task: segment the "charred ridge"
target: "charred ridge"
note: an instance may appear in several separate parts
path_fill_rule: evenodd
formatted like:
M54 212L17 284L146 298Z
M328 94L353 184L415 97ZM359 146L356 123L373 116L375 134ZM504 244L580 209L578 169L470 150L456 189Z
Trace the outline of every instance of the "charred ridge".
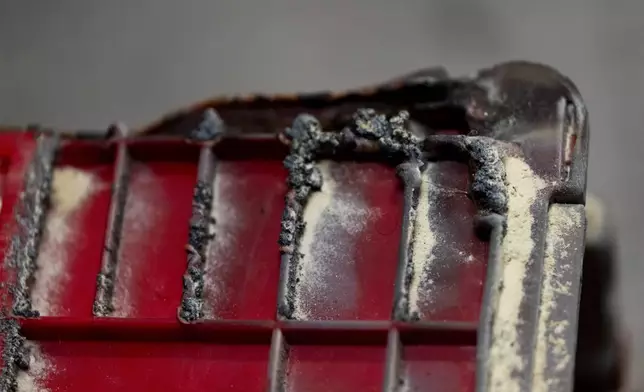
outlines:
M283 162L288 172L288 192L285 199L285 207L282 217L279 243L286 283L285 291L278 307L279 314L286 319L292 319L295 305L294 291L298 284L299 262L303 255L299 250L301 238L307 225L303 220L304 209L312 192L322 189L322 176L314 163L321 157L335 156L348 152L358 153L368 151L397 167L397 173L405 187L405 202L413 211L415 191L421 182L420 169L427 158L466 160L470 166L471 180L470 193L477 206L480 215L505 215L507 211L507 196L505 186L505 170L499 154L497 141L488 137L457 135L435 135L423 140L413 135L409 127L409 114L404 112L391 116L380 113L373 109L360 109L353 115L353 124L338 132L324 132L321 124L314 116L303 114L297 117L292 126L281 135L283 140L290 145L290 152ZM402 293L398 295L397 304L394 313L402 317L408 313L405 289L412 278L412 270L406 267L403 272ZM402 237L412 239L406 223ZM410 254L408 250L402 257L401 263L406 265Z
M503 143L490 137L484 136L444 135L432 135L425 139L424 148L432 160L455 160L469 163L471 177L470 194L476 205L480 216L495 214L504 216L507 212L507 192L505 182L505 169L500 152L503 147Z
M187 259L187 267L183 277L183 289L181 302L178 312L178 320L185 323L196 322L204 317L204 277L209 243L214 237L213 227L215 223L211 215L214 200L213 185L215 174L215 161L213 152L209 145L201 146L197 178L193 193L192 206L192 214L190 222L188 240L186 245ZM194 132L210 140L219 135L223 125L215 112L204 114L205 119Z
M184 322L194 322L204 317L203 306L204 272L208 243L213 237L210 231L212 221L210 215L211 208L213 201L212 184L199 180L195 187L193 197L193 214L191 219L188 242L186 246L188 267L183 277L183 292L181 304L179 311L179 319Z
M379 113L372 109L360 109L354 116L354 124L339 132L323 132L320 122L315 117L305 114L298 116L291 127L283 134L283 139L290 144L290 152L283 162L288 172L288 184L289 190L285 198L285 208L282 216L280 237L278 241L286 273L286 298L282 298L278 310L280 316L290 320L293 316L295 301L294 294L298 281L299 263L303 254L299 251L300 241L307 224L303 221L304 209L311 193L320 190L323 184L322 175L314 163L320 155L332 155L341 151L367 151L376 152L395 164L406 162L418 163L421 159L421 140L410 133L407 123L410 118L406 111L390 117Z
M469 154L472 179L470 190L471 194L477 205L480 215L488 215L495 214L504 216L508 212L507 199L507 192L505 182L505 167L500 157L497 145L498 142L493 139L482 137L468 137L464 139L465 147Z
M166 115L155 122L137 131L136 135L186 135L194 129L194 118L199 116L206 110L215 109L229 125L236 125L232 118L241 111L253 118L255 114L266 112L268 118L276 116L289 117L289 124L298 113L314 113L323 125L328 126L327 117L335 117L339 111L351 113L362 107L377 107L381 110L387 108L393 111L412 109L418 106L440 104L446 102L454 85L460 84L458 80L450 79L444 69L425 69L387 82L364 88L339 92L329 91L292 94L266 95L262 94L241 96L221 97L200 102ZM249 127L241 127L242 132ZM282 128L273 128L273 132Z
M16 270L16 280L11 290L13 295L13 312L16 316L27 317L38 317L40 312L33 310L30 295L35 273L37 267L36 262L47 212L49 208L54 162L60 138L56 135L39 134L34 157L25 176L24 188L19 197L18 205L15 212L15 220L17 224L17 229L12 238L5 261L5 266Z
M3 338L4 345L2 353L2 360L4 364L0 374L0 391L14 392L18 391L17 377L20 370L24 371L29 369L30 364L29 351L25 345L26 339L20 332L20 327L18 323L15 319L9 319L5 318L0 321L0 334Z

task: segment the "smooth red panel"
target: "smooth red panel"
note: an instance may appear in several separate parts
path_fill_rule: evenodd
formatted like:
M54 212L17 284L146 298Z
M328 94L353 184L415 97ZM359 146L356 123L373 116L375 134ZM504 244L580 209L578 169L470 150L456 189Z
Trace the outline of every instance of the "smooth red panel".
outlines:
M43 316L60 316L91 317L96 285L96 276L99 270L103 251L114 169L114 155L111 149L84 143L79 146L67 145L59 151L53 179L51 203L44 229L37 261L38 268L31 294L33 307Z
M479 239L476 234L474 221L477 210L475 205L468 195L469 177L467 165L453 162L432 163L431 176L431 202L433 206L428 217L433 227L435 240L432 260L423 272L423 282L420 289L418 307L421 320L478 322L486 269L488 252L487 243Z
M403 390L423 392L432 392L436 391L447 392L469 392L474 391L475 381L475 371L476 365L475 361L476 353L475 347L415 345L410 345L403 348L403 359L402 374Z
M238 391L243 392L264 391L267 381L267 373L269 345L220 345L203 342L141 342L93 341L44 341L37 343L41 352L39 361L46 368L36 380L36 385L47 390L60 392L71 391L178 391Z
M329 391L340 392L369 392L381 391L383 382L385 362L385 347L373 346L336 346L296 345L290 347L286 375L286 390L293 392L325 392Z
M313 237L308 246L302 245L300 251L305 254L301 262L303 267L295 298L295 317L299 319L334 320L390 319L397 267L403 205L403 194L402 185L393 168L379 163L335 162L321 163L327 184L323 190L329 196L314 208L323 208L317 221L307 222L308 227L315 227ZM307 208L315 203L310 201Z
M280 231L280 222L284 207L284 196L286 192L286 173L280 161L222 161L218 162L215 175L213 216L215 220L215 236L210 246L205 278L206 317L228 319L275 319L280 266L280 256L277 242Z
M135 161L131 167L129 189L124 212L124 219L114 301L116 317L176 318L177 308L180 304L182 289L182 276L186 268L186 258L185 245L188 239L189 223L192 211L192 196L197 174L196 162L151 161L147 162Z

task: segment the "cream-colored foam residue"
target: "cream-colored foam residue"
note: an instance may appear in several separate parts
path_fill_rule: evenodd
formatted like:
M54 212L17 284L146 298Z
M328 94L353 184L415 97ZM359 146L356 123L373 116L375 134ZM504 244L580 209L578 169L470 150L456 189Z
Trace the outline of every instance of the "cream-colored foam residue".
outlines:
M559 297L572 295L571 290L572 282L564 278L562 267L557 267L557 258L565 258L572 249L570 244L566 240L566 234L582 226L583 218L578 209L568 205L555 205L551 206L548 216L548 228L543 270L543 277L541 292L541 300L534 360L533 385L533 392L546 392L557 386L557 378L549 378L544 374L547 364L548 352L552 352L555 363L554 371L562 371L569 365L571 358L564 335L569 325L568 320L552 320L552 313Z
M304 210L303 220L306 225L300 241L300 252L304 255L300 261L300 268L299 272L300 284L296 285L295 305L294 318L300 320L310 319L310 315L302 302L301 293L302 284L307 283L302 279L310 279L316 275L315 261L312 253L312 249L315 238L315 234L324 213L328 209L331 204L336 186L330 172L330 163L327 161L322 161L317 166L322 175L323 183L322 189L311 194Z
M17 383L17 392L49 392L49 390L44 386L48 375L55 370L51 360L41 351L39 346L31 342L25 342L26 348L29 352L29 369L25 371L21 370L18 372L16 381Z
M303 219L306 225L300 243L299 251L304 255L300 261L298 273L299 282L295 287L294 303L295 307L293 316L299 320L327 318L332 314L337 314L346 308L356 296L356 280L353 262L354 244L355 240L372 219L381 213L376 209L369 209L359 193L352 191L350 183L337 184L335 174L343 176L343 170L363 170L350 168L342 164L321 161L316 165L322 174L323 184L321 191L312 192L304 211ZM329 281L333 282L333 288L327 287ZM357 181L362 181L359 175Z
M235 242L239 231L245 223L240 220L243 214L239 209L239 204L234 200L237 196L235 190L243 179L233 178L233 174L226 172L225 162L218 166L213 185L213 203L211 213L214 223L210 232L214 236L209 246L205 268L204 279L205 298L215 302L207 301L204 305L204 316L208 319L216 318L218 299L226 295L219 286L218 271L222 266L222 260L230 259L236 248Z
M412 266L412 278L408 290L409 312L410 316L420 316L422 282L428 283L431 287L431 281L425 282L425 276L424 272L428 269L433 260L433 250L436 244L436 237L432 221L435 214L432 196L433 188L432 183L433 163L428 163L426 169L422 172L420 189L417 206L414 212L412 242L411 246L412 250L411 260Z
M82 241L83 234L80 230L74 217L74 212L82 206L85 201L97 187L98 183L94 175L89 172L69 167L54 170L52 186L51 206L47 216L46 226L39 254L36 263L38 267L35 274L35 282L31 294L31 298L34 309L39 311L42 316L60 315L60 295L69 277L67 269L68 256L67 251L76 241Z
M520 383L514 373L523 370L525 365L519 353L518 330L521 322L519 318L520 306L524 297L524 281L526 273L526 267L529 262L534 245L532 230L534 219L531 208L537 200L540 190L546 186L545 182L535 174L524 160L516 157L508 157L504 159L508 200L507 229L503 240L501 261L502 265L501 279L502 283L498 298L492 333L492 345L490 349L489 368L489 380L490 390L496 392L522 392Z

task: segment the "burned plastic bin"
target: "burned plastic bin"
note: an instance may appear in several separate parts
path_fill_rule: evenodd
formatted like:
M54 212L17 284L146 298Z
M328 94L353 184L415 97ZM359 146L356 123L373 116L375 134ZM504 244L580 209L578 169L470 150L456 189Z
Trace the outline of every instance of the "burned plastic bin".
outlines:
M584 206L588 131L585 108L573 83L555 71L539 64L512 62L484 70L473 78L451 78L441 69L420 72L377 87L340 94L240 98L205 102L167 117L145 129L130 132L118 125L103 136L20 129L0 134L2 254L6 264L2 274L4 296L1 390L78 391L82 390L247 391L570 391L573 387L585 221Z

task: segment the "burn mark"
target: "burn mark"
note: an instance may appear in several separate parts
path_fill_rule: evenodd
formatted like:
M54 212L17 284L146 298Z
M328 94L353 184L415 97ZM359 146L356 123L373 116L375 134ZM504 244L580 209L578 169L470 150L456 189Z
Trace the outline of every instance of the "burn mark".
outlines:
M205 251L207 247L207 243L213 236L209 233L209 229L211 221L209 216L213 198L210 184L199 181L195 187L193 198L193 215L190 225L189 239L186 249L188 256L188 267L183 279L183 295L179 317L183 321L190 322L195 321L203 317L203 303L204 269L206 258Z
M198 141L211 141L224 133L224 125L222 120L216 111L210 108L203 112L201 121L190 133L189 140Z
M359 109L354 116L354 122L353 133L357 136L365 139L374 141L378 146L380 151L385 157L399 161L403 160L420 161L421 153L421 139L412 134L409 127L409 116L408 112L403 111L394 116L388 117L382 114L378 114L374 109Z
M178 317L181 322L190 323L203 318L204 296L204 273L208 246L214 235L212 228L214 224L211 212L213 205L213 196L212 185L214 178L214 160L212 152L208 146L204 146L201 150L197 182L194 189L188 242L186 246L187 258L187 268L183 278L183 289L181 305L178 311Z
M395 304L393 312L393 318L397 320L409 320L410 310L409 287L411 286L414 276L414 272L413 265L410 261L412 256L412 250L410 246L413 240L412 236L413 232L413 223L419 200L417 196L422 181L421 162L405 162L397 165L397 173L403 183L404 189L404 214L402 227L400 252L399 261L399 280L402 279L397 288L395 295Z
M278 308L279 315L288 319L293 318L296 287L299 283L299 273L301 258L300 243L306 224L303 219L304 209L312 192L322 189L322 177L314 162L321 155L332 155L342 151L364 152L375 153L391 164L397 165L397 172L405 187L405 201L408 210L402 236L404 248L414 241L409 226L417 201L415 196L421 182L421 170L426 153L446 159L445 152L459 158L469 160L472 179L470 192L478 207L480 214L484 216L491 214L503 215L507 213L507 199L505 183L505 170L498 151L498 142L490 138L459 135L438 135L422 140L410 132L408 112L402 112L390 117L371 109L360 109L353 115L353 124L339 132L324 132L320 123L314 116L300 115L282 136L283 140L291 145L291 150L284 163L288 173L288 185L290 189L285 197L285 208L282 218L279 242L285 283ZM409 263L410 250L401 252L401 275L395 315L405 318L408 313L407 289L414 275Z
M303 255L298 250L299 245L305 226L303 219L304 208L311 192L321 189L322 185L322 175L313 163L319 150L338 148L341 144L342 134L322 132L320 124L315 118L309 115L300 115L295 120L291 128L287 129L284 136L291 144L291 151L284 161L284 165L288 172L288 182L289 190L285 198L285 209L283 213L281 224L282 228L278 242L282 256L282 263L287 269L286 283L287 287L286 298L281 301L278 310L279 314L288 319L292 318L294 310L294 299L295 287L298 283L298 264Z
M299 283L298 276L302 254L299 250L301 240L306 224L303 219L304 209L312 192L319 191L322 187L322 175L314 164L320 154L334 154L341 150L377 152L388 160L397 163L409 161L408 165L417 165L421 158L421 140L410 133L408 125L409 115L405 111L393 116L382 115L371 109L361 109L354 116L354 124L339 132L323 132L320 122L314 117L304 114L297 117L290 128L283 134L283 139L291 145L290 153L283 162L288 172L288 182L289 190L285 198L285 208L282 218L279 242L286 287L279 304L278 311L281 316L288 319L293 318L296 287ZM407 180L413 181L413 174ZM409 177L406 173L404 178Z
M40 313L32 308L30 293L37 267L36 261L50 199L51 187L53 172L53 166L59 140L58 136L42 134L38 136L37 145L34 158L25 176L25 188L21 193L15 215L17 226L17 231L13 236L4 265L16 269L16 280L15 285L12 289L13 295L13 313L18 316L27 317L38 317Z
M506 144L502 142L486 136L441 135L427 137L424 147L432 159L443 160L465 160L469 162L471 176L470 193L476 203L480 215L483 216L492 214L505 215L507 211L507 192L505 184L505 168L500 155L500 151L506 148Z
M507 198L505 182L505 168L501 160L497 146L498 142L492 139L483 137L466 137L464 143L470 157L471 172L473 177L471 182L470 189L471 194L476 203L481 215L495 214L504 215L507 213Z
M19 371L25 371L29 369L30 362L28 349L25 345L26 341L25 337L21 335L19 323L14 319L3 318L0 322L0 334L2 335L4 344L2 354L2 360L4 364L0 376L0 391L15 392L18 390L17 376Z

